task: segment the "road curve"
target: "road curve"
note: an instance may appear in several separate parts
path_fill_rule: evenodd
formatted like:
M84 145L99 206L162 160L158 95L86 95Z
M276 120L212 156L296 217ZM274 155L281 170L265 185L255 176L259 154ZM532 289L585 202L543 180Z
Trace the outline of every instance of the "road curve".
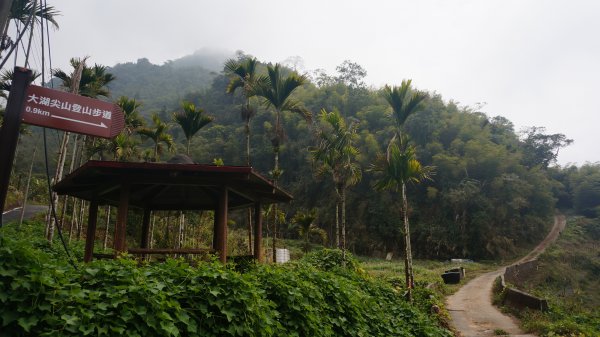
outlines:
M454 326L461 336L466 337L478 337L495 336L494 330L501 329L510 334L510 336L534 337L534 335L526 334L519 328L517 320L500 312L496 307L492 305L492 289L494 281L497 277L504 273L506 266L495 271L484 274L470 281L457 292L453 295L448 297L446 302L446 306L449 312ZM528 261L534 259L542 253L548 245L555 241L566 224L565 217L561 215L557 215L554 219L554 224L552 229L545 239L531 252L526 256L518 261L516 264Z
M2 216L2 224L6 224L10 222L18 222L20 218L22 207L19 207L14 209L4 212ZM42 212L46 212L49 206L33 205L27 205L25 209L24 219L28 219L32 217L36 214Z

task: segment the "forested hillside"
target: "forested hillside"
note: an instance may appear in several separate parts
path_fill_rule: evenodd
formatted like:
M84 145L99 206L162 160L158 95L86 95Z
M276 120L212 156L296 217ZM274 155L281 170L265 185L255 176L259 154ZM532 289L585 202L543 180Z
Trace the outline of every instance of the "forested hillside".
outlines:
M335 243L336 206L339 199L331 173L315 155L323 135L336 131L324 119L325 112L339 111L354 149L350 159L361 172L354 184L345 183L347 248L359 254L382 254L389 251L402 252L402 199L399 191L373 188L382 177L373 164L382 159L398 129L390 104L384 97L384 89L364 85L366 70L356 63L345 61L334 74L315 72L290 97L298 102L296 111L310 112L311 116L283 110L278 128L275 105L264 104L264 99L255 96L247 102L242 90L226 93L235 73L225 67L216 73L188 62L179 66L173 61L158 67L141 58L135 63L120 64L106 70L116 77L108 86L111 100L124 96L137 100L136 112L145 118L146 129L156 128L158 121L168 123L164 131L175 139L172 150L166 142L157 156L164 161L176 154L186 152L186 137L173 118L173 113L183 111L182 102L187 101L214 119L191 138L189 156L198 163L246 164L246 120L248 124L251 165L265 176L277 175L278 184L292 193L296 199L282 210L284 222L278 235L287 239L299 236L290 219L300 211L317 209L317 225L328 233L330 246ZM546 134L543 126L518 132L510 121L500 116L488 116L478 108L461 106L435 92L435 88L416 88L409 83L409 93L422 93L424 97L415 113L410 114L401 125L403 135L408 136L421 166L433 168L431 178L416 184L407 184L408 213L412 228L412 248L416 256L440 259L455 257L486 258L508 256L517 248L536 242L545 235L557 201L564 205L572 202L577 188L568 189L560 178L568 169L555 167L558 150L572 142L561 134ZM154 143L140 132L130 132L120 146L98 148L99 143L89 144L87 154L97 158L137 161L152 160ZM40 137L23 135L16 162L21 181L35 145L40 146ZM279 155L279 170L275 173L273 160L275 139ZM268 63L258 61L256 74L265 75ZM42 173L42 163L38 156L35 172ZM51 143L58 144L58 135L50 132ZM250 57L238 52L237 61L243 61ZM293 74L293 70L283 67L282 76ZM586 210L598 206L600 202L583 206ZM39 129L29 127L31 133L39 136ZM150 119L151 113L156 113L154 123Z
M182 99L184 94L192 90L199 90L209 87L214 77L221 69L226 57L217 53L206 51L199 51L191 55L159 65L152 64L147 58L140 58L135 62L119 64L109 68L109 72L117 76L117 80L110 83L109 87L114 97L127 96L144 102L146 109L157 110L175 105Z

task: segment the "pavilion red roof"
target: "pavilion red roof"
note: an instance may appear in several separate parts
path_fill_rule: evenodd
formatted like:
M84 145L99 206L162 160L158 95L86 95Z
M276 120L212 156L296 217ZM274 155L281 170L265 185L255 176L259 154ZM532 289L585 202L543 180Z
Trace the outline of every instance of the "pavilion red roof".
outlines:
M131 189L129 202L131 206L156 210L215 210L220 189L225 185L229 191L229 209L252 206L256 201L265 204L291 201L293 197L287 192L277 187L269 180L254 171L252 167L242 166L220 166L196 164L142 163L103 161L89 161L53 186L54 191L61 195L68 195L89 201L97 200L100 205L105 204L117 206L119 202L120 189L123 184L130 184Z

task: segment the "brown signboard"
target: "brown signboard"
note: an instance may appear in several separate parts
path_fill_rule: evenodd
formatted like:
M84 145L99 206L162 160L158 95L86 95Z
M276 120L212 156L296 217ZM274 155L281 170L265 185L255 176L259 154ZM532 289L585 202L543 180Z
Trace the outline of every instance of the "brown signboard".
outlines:
M34 85L30 85L27 89L21 115L23 123L105 138L113 138L121 132L124 127L124 119L123 112L116 104Z

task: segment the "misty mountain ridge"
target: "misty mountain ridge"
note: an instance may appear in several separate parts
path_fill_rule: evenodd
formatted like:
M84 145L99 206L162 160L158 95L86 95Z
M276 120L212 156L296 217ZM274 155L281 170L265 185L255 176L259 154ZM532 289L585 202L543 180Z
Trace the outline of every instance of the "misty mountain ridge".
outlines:
M181 58L167 61L161 65L153 64L146 58L141 58L134 62L120 63L108 68L110 72L117 78L109 86L114 101L121 96L126 96L141 101L143 105L142 114L148 114L153 111L169 108L178 104L186 93L193 91L201 91L210 86L213 80L223 68L224 61L234 54L228 56L226 52L203 48Z
M200 67L217 72L222 71L224 62L228 59L234 56L234 52L223 51L207 48L205 47L197 50L193 53L171 61L171 60L165 62L165 64L170 64L174 67L178 68L193 67Z

